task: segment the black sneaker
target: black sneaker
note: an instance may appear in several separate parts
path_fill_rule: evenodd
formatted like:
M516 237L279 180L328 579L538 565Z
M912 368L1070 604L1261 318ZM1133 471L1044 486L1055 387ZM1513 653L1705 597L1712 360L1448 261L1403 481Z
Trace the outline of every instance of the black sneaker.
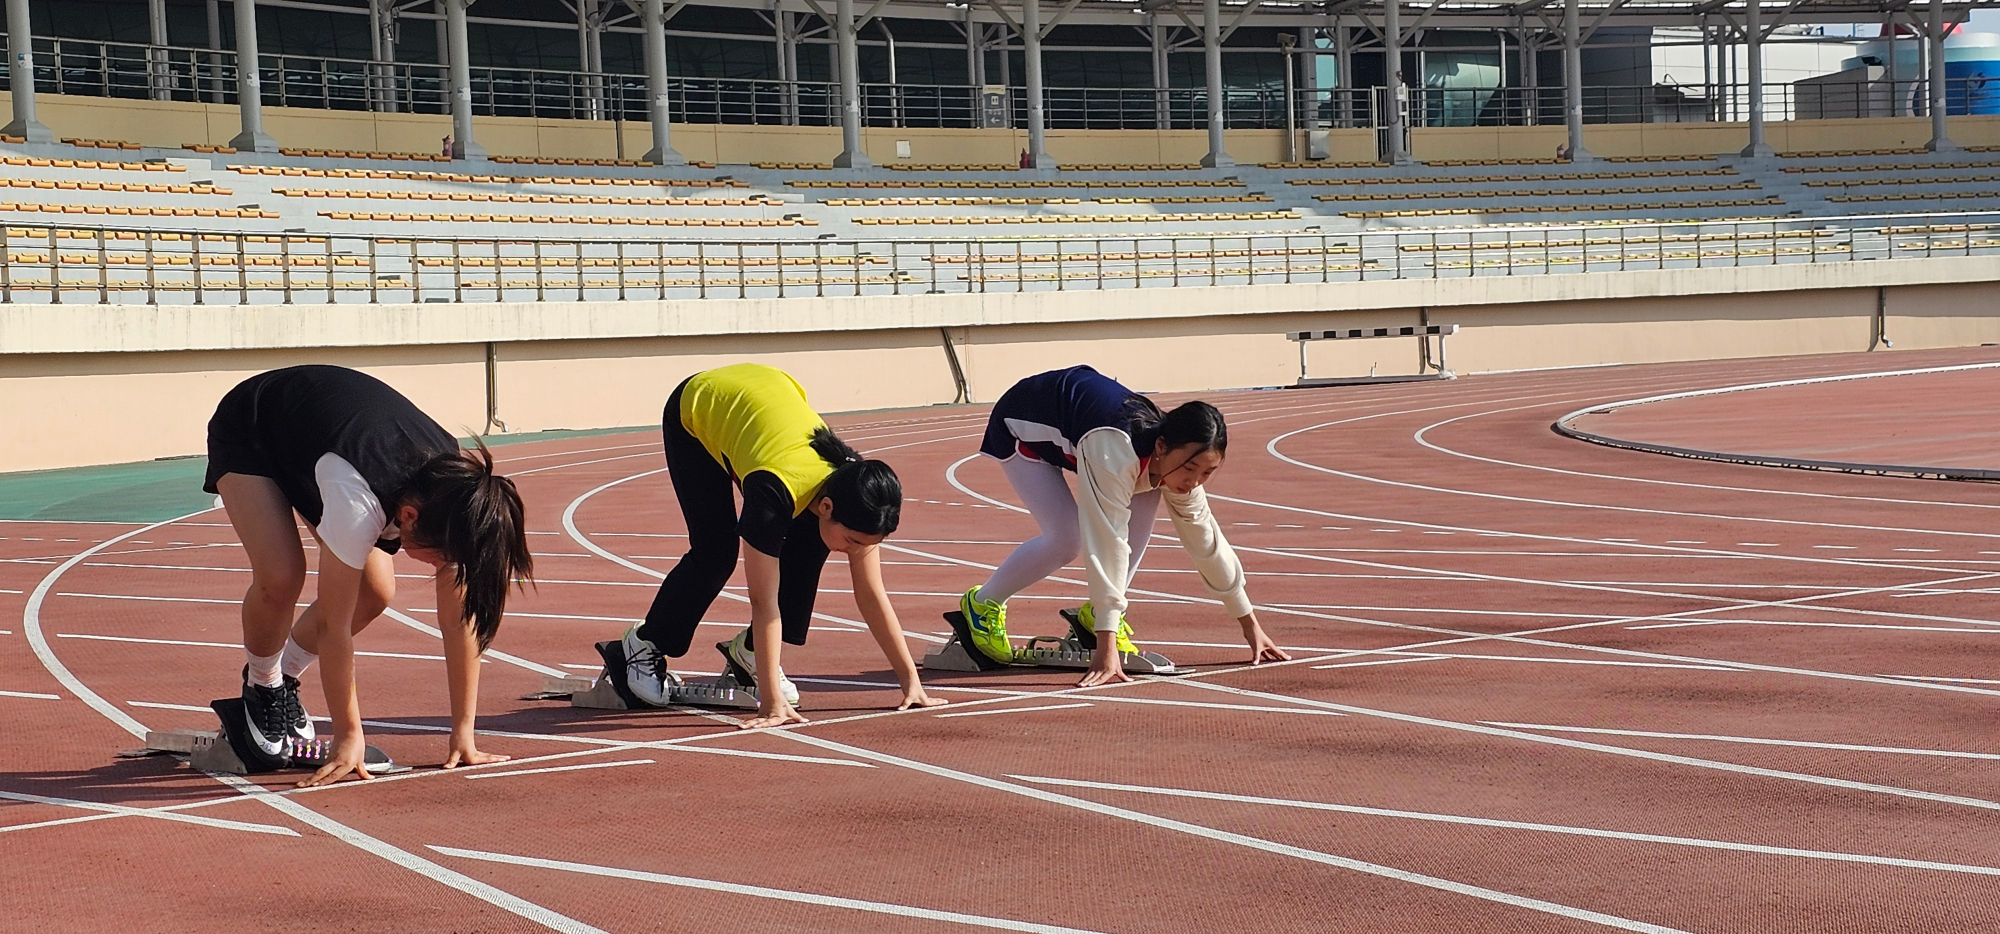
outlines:
M297 679L288 679L290 686L267 687L249 682L247 664L243 670L242 698L244 713L245 738L264 756L276 759L288 756L294 721L294 710L298 709Z
M316 733L311 719L303 707L299 696L300 680L290 676L283 676L280 690L286 706L285 715L289 724L287 733L301 745L309 747L315 741Z

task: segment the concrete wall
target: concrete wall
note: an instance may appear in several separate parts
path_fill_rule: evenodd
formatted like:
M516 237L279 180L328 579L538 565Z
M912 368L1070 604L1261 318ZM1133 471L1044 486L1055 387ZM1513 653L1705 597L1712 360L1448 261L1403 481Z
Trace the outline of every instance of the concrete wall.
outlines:
M41 119L61 137L120 140L173 149L189 143L224 144L239 131L234 106L87 97L48 96L38 99ZM451 125L447 116L268 107L265 113L267 129L284 147L399 152L437 152ZM675 146L688 159L737 164L759 161L826 162L839 153L839 128L696 124L673 126ZM1025 131L1005 130L867 128L863 146L877 163L1015 163L1026 142ZM502 117L475 118L478 140L495 155L611 158L621 153L611 122ZM1061 163L1193 163L1207 151L1205 130L1049 130L1048 147ZM1598 124L1586 128L1586 146L1603 156L1674 155L1738 152L1746 143L1748 130L1740 123ZM1926 117L1770 122L1767 137L1779 151L1919 147L1930 137ZM1412 129L1412 150L1419 159L1547 158L1564 139L1562 126ZM1282 130L1228 130L1229 154L1244 163L1280 161L1288 154ZM1955 141L1965 145L2000 145L2000 116L1953 117L1949 129ZM1376 158L1373 130L1331 130L1333 161L1366 161ZM650 147L649 126L642 122L624 123L623 156L634 159ZM910 142L911 159L896 159L898 141Z
M1182 391L1289 385L1302 376L1300 348L1283 335L1298 330L1456 323L1447 360L1457 373L1868 350L1879 288L1887 291L1887 330L1898 350L2000 343L2000 316L1992 312L2000 259L1975 257L1866 263L1177 290L1172 303L1157 289L815 299L600 303L428 306L0 306L0 402L9 441L0 447L0 472L126 461L202 452L206 420L223 392L251 372L303 362L339 363L377 373L457 432L479 431L485 420L488 344L495 350L499 417L514 431L656 424L670 388L694 371L729 362L758 359L790 370L824 411L941 404L956 394L943 339L950 334L975 401L992 401L1017 378L1050 368L1088 362L1145 390ZM1412 373L1416 342L1393 338L1308 344L1304 376Z

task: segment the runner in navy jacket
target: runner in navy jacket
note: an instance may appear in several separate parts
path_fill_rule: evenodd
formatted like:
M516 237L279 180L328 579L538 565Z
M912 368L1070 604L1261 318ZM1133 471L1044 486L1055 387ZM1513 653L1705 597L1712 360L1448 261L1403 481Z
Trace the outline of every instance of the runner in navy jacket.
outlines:
M1042 533L1017 548L985 582L960 598L977 650L1001 662L1013 659L1005 623L1005 602L1016 593L1056 572L1082 552L1091 600L1081 610L1086 627L1116 637L1098 639L1092 666L1081 685L1123 680L1122 654L1136 651L1130 640L1126 593L1150 539L1161 502L1204 583L1242 627L1254 663L1290 659L1262 631L1246 593L1243 569L1210 511L1201 486L1224 463L1228 436L1221 412L1205 402L1188 402L1165 414L1149 400L1085 365L1024 378L1003 394L990 415L980 452L997 460ZM1075 496L1062 474L1067 470L1078 475Z

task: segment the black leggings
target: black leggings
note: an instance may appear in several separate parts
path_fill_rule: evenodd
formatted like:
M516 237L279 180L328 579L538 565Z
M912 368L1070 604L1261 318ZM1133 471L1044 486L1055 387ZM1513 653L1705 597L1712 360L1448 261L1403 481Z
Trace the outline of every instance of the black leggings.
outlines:
M739 539L734 483L730 473L687 430L679 418L683 383L669 396L663 415L664 447L670 475L688 532L689 549L667 574L637 634L671 657L681 657L687 652L699 623L736 569ZM778 596L784 642L794 645L805 644L827 551L819 536L817 516L808 509L792 523L781 551Z

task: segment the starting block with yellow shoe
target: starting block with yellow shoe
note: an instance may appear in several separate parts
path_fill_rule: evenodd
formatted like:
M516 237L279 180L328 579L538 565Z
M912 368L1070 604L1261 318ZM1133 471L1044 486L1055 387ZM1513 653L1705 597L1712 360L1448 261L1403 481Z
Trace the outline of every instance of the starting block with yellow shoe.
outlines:
M1011 661L1002 662L975 648L970 623L963 611L955 611L943 614L953 633L952 638L922 659L921 667L932 670L955 671L988 671L1014 667L1038 667L1085 670L1090 667L1098 636L1092 629L1088 604L1082 607L1065 609L1059 612L1069 627L1067 635L1030 637L1025 646L1009 644L1013 652ZM1189 674L1193 669L1179 666L1160 653L1141 650L1131 642L1129 625L1121 625L1117 635L1123 669L1128 673L1170 676Z

